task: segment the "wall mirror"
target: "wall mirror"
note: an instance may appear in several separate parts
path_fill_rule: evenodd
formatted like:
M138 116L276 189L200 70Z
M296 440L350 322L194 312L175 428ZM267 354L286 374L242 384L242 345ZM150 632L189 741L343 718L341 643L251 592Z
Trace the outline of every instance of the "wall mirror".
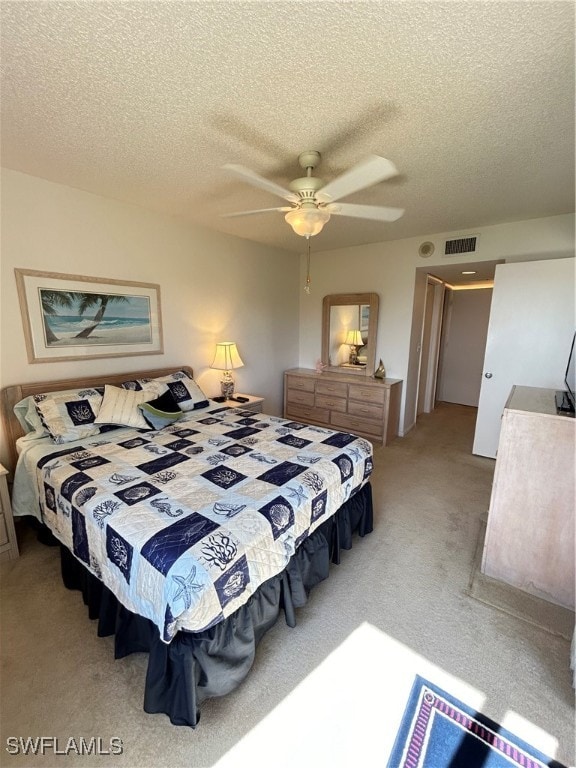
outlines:
M372 375L375 368L375 356L379 301L378 295L374 293L349 293L328 295L323 300L322 360L327 370L364 375Z

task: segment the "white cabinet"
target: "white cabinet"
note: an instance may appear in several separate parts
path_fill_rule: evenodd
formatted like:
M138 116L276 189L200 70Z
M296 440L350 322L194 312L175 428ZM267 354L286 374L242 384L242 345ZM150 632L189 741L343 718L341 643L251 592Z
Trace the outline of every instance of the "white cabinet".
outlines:
M574 506L575 498L575 419L555 413L555 390L530 387L514 386L503 413L481 569L487 576L503 581L539 597L572 609L575 604Z

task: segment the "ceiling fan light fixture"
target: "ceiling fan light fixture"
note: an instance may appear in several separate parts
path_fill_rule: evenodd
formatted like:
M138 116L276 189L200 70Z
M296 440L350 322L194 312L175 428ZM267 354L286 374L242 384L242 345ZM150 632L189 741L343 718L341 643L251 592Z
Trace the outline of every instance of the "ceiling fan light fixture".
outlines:
M320 233L330 218L330 214L326 210L315 207L317 206L305 207L304 206L290 211L285 216L285 220L293 229L295 233L301 236L308 237L314 236Z

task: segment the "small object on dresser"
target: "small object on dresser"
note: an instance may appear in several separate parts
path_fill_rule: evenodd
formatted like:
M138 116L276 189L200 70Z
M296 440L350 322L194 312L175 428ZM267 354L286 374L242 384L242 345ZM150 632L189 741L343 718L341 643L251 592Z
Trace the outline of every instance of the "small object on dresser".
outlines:
M243 403L249 402L249 398L244 396L239 395L237 396L232 396L230 399L236 402Z
M327 366L321 361L323 360L319 359L316 362L315 368L317 373L322 373L324 369Z
M384 365L382 359L380 359L378 368L375 370L374 374L374 378L379 378L383 379L386 378L386 373Z

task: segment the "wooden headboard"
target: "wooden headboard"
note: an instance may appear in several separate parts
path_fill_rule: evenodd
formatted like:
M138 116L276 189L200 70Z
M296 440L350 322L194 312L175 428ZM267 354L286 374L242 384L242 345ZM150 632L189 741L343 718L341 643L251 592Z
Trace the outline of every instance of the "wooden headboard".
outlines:
M103 386L107 384L119 386L125 381L142 378L154 378L167 375L178 370L184 370L192 376L194 371L187 365L166 368L97 376L94 375L80 378L12 385L2 389L1 394L2 419L4 426L10 454L11 465L8 469L14 470L18 456L16 449L16 441L24 432L12 408L22 399L28 396L48 392Z

